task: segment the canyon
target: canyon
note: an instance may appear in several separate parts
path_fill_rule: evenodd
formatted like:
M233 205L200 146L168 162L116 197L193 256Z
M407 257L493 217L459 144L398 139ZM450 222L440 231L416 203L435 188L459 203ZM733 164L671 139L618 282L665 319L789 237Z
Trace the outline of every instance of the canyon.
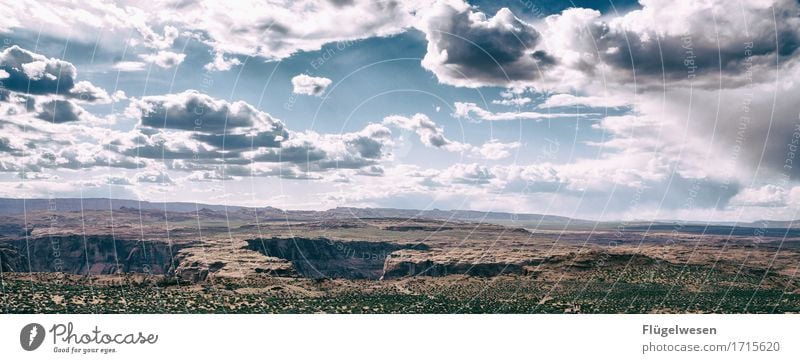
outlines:
M604 289L631 288L634 294L654 288L669 297L700 293L713 295L703 301L724 300L733 290L735 296L775 296L781 306L800 306L800 285L796 279L800 257L800 233L793 229L763 231L757 240L749 235L754 227L656 225L646 229L637 224L621 230L608 223L587 228L584 220L573 227L551 223L570 223L568 219L551 218L545 227L537 221L480 221L477 213L433 211L423 217L385 210L362 210L284 213L275 209L221 208L209 206L192 210L185 204L174 210L136 208L126 203L113 210L73 210L71 201L63 210L33 210L25 214L5 214L0 230L0 272L5 283L19 293L5 293L3 298L21 306L35 305L34 312L47 306L83 309L82 305L62 298L44 301L48 295L24 292L33 287L50 291L72 291L86 287L114 294L141 290L143 295L176 294L193 306L191 301L217 295L220 302L247 297L236 309L253 309L253 303L266 309L283 309L283 305L270 305L274 299L286 299L287 309L306 299L372 299L415 299L419 297L466 293L493 296L491 306L509 300L516 309L547 305L554 310L569 300L550 301L547 291L575 285L569 296L592 296ZM616 311L616 306L602 298L603 306L591 301L597 311ZM140 311L148 311L150 302L144 297ZM95 302L114 310L108 299ZM406 305L392 305L398 311L406 311ZM231 308L213 304L212 310ZM104 290L114 285L124 290ZM129 305L131 297L119 297ZM769 310L771 299L761 307ZM657 309L644 303L643 309Z

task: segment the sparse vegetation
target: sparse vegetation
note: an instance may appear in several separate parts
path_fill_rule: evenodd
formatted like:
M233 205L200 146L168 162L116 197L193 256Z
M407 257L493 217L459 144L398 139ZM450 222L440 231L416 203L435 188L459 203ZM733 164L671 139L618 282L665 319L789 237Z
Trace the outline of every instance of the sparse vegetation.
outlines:
M536 231L485 223L392 218L348 219L299 217L291 222L264 215L254 220L254 211L171 213L168 237L159 213L143 213L129 208L115 212L113 229L97 228L85 236L78 234L84 220L98 226L110 225L105 212L59 213L58 231L35 227L48 221L48 213L31 213L26 220L35 228L24 238L16 234L23 222L9 216L12 234L0 237L0 268L2 275L0 310L6 313L649 313L800 313L800 284L797 279L800 244L795 238L763 237L756 242L747 236L688 233L596 230Z

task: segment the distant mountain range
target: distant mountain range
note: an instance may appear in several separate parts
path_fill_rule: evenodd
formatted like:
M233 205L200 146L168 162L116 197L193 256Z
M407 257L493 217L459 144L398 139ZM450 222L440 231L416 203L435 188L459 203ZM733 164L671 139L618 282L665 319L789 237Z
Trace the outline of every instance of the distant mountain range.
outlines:
M0 215L14 215L51 210L63 212L69 212L93 210L107 210L134 209L183 213L199 211L228 212L235 213L257 209L260 214L268 214L276 218L287 217L299 217L321 219L352 218L409 218L476 221L481 220L496 222L500 221L533 223L541 221L560 224L571 223L594 223L590 221L558 216L535 214L519 214L500 212L491 212L464 210L424 210L381 208L356 208L342 207L321 211L283 210L270 207L260 207L256 208L239 206L207 204L188 202L152 202L123 199L91 198L20 199L0 198Z
M121 199L95 198L83 198L24 199L0 198L0 214L20 214L26 211L28 212L52 210L57 211L104 210L113 210L123 208L129 208L147 210L165 210L169 212L191 212L198 209L225 210L226 206L222 205L217 205L199 204L188 202L175 202L163 203ZM230 208L242 208L240 207L227 207Z
M602 222L551 215L463 210L426 210L383 208L362 208L340 207L323 211L283 210L270 207L251 207L183 202L153 202L124 199L89 198L20 199L8 198L0 198L0 215L14 215L51 210L65 212L100 210L134 209L180 213L203 211L238 213L258 210L259 214L279 219L286 218L295 219L396 218L412 219L410 218L445 220L478 221L505 224L514 224L526 226L552 226L589 227L597 225L608 228L620 222ZM663 230L675 226L731 226L755 228L800 228L800 220L792 221L769 220L749 222L719 222L659 220L661 221L637 221L625 222L625 228L651 228L657 224L656 230Z

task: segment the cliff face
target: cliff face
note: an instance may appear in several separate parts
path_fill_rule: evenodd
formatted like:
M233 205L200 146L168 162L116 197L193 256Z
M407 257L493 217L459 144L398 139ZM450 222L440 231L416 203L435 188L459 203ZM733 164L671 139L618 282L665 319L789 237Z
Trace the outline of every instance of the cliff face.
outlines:
M472 276L489 277L505 274L524 274L525 272L522 264L516 264L485 262L467 263L458 261L406 260L391 257L386 260L383 274L381 279L391 279L412 276L425 276L438 277L455 274L460 274Z
M383 275L384 263L388 255L395 251L407 249L412 250L427 250L428 246L421 244L408 245L382 242L337 241L325 238L277 238L248 240L248 248L258 251L268 256L290 261L296 270L305 277L322 278L378 279Z
M289 261L297 272L303 276L313 278L382 279L392 279L410 276L426 276L437 277L456 274L485 277L489 277L504 274L525 274L530 260L514 258L497 260L482 258L479 250L473 255L466 255L462 253L449 253L439 250L434 250L423 244L400 244L381 242L337 241L324 238L277 238L248 240L248 248L278 259Z
M179 281L190 283L196 283L219 277L224 278L246 278L262 275L277 277L299 276L297 272L289 261L274 257L267 256L250 249L247 242L237 239L226 239L220 240L208 239L196 245L181 249L176 255L176 267L174 272Z
M30 272L62 272L76 274L111 274L121 272L129 272L155 274L164 274L170 271L173 261L174 252L183 246L157 242L115 239L110 236L59 236L51 237L21 239L0 243L0 255L3 259L2 267L3 271Z
M530 264L530 261L522 260L499 260L487 259L480 256L452 255L445 253L410 251L398 251L387 256L384 265L384 271L381 279L390 279L411 276L425 276L438 277L456 274L485 277L490 277L505 274L525 274L525 266Z

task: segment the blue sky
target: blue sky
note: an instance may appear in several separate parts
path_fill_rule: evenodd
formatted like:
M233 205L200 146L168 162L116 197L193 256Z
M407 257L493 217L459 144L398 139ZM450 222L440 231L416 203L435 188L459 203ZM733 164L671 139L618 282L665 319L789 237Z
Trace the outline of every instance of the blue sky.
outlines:
M456 0L395 2L257 1L237 6L204 2L169 2L145 9L125 2L74 6L58 1L24 1L0 6L10 20L0 27L3 43L0 71L0 193L6 197L117 197L311 209L352 206L491 210L554 214L601 219L669 219L716 220L791 219L800 200L793 164L793 134L800 111L791 96L797 89L798 6L795 1L779 0L734 7L722 1L565 2L561 1L466 2Z

